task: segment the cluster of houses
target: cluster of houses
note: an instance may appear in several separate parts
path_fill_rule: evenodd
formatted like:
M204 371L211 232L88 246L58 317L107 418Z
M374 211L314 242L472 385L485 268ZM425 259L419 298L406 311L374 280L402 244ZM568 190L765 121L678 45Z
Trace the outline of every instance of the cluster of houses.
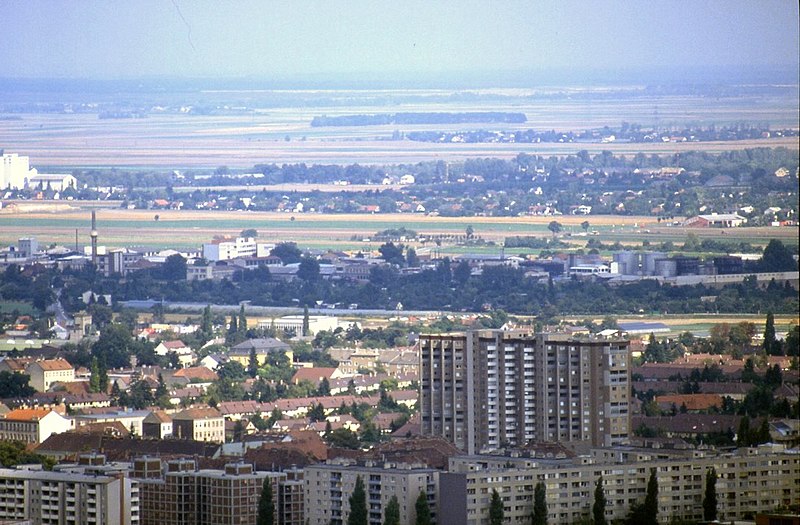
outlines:
M410 408L417 403L417 390L411 390L418 376L418 355L415 346L378 351L357 348L337 349L335 357L342 360L338 367L315 367L310 363L296 363L291 345L271 337L249 339L228 348L221 347L222 339L213 339L206 344L225 349L199 357L193 349L179 339L159 340L166 332L179 335L192 327L161 323L136 331L136 337L158 340L155 353L170 360L176 367L141 366L108 370L108 386L104 392L91 391L91 370L71 365L57 346L33 348L0 358L0 372L26 374L35 393L27 397L0 400L0 438L38 444L54 434L65 432L100 431L116 436L141 436L160 439L184 439L222 443L230 439L238 423L240 433L249 434L257 431L251 420L256 416L281 414L272 424L273 431L312 430L322 434L333 429L342 428L358 431L360 424L353 416L338 413L341 406L364 403L374 406L379 402L378 392L388 380L394 389L390 393L395 402ZM273 352L283 354L296 370L290 382L294 385L306 384L310 391L317 391L323 382L327 383L326 395L309 398L279 399L273 402L241 401L221 402L214 407L195 404L218 379L216 369L228 362L236 362L247 368L253 355L262 366ZM133 383L145 381L153 392L162 382L168 393L169 408L132 409L113 405L112 392L128 392ZM386 433L404 414L380 414L372 424ZM326 418L310 420L307 413L319 404ZM339 321L319 315L318 326L329 329ZM246 393L252 391L256 379L248 378L241 383Z
M632 428L646 427L666 438L693 438L736 433L744 415L722 414L726 399L740 402L758 386L754 383L740 381L746 361L729 355L699 354L687 354L670 363L644 363L632 369L632 388L634 392L643 393L652 392L660 413L648 415L642 412L641 402L632 397L633 413L631 424ZM800 376L797 371L792 369L791 356L765 356L763 366L768 367L779 366L783 375L783 383L772 392L777 403L784 400L794 405L800 398ZM768 421L772 442L795 446L800 444L800 419L777 419ZM712 367L724 375L725 381L702 380L690 381L699 371ZM687 381L692 385L692 392L686 392ZM754 426L758 426L759 420L754 422Z

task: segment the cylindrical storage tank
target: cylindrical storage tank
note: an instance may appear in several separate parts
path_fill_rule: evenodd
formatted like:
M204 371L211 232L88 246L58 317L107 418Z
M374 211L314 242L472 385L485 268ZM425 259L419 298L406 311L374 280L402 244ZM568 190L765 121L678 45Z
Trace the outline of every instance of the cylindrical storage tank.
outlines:
M648 252L643 254L642 269L644 275L652 275L656 274L656 261L662 259L666 258L666 254L659 252Z
M677 276L677 265L676 261L669 259L663 258L665 259L659 259L655 261L655 270L654 274L659 276L666 277L673 277Z

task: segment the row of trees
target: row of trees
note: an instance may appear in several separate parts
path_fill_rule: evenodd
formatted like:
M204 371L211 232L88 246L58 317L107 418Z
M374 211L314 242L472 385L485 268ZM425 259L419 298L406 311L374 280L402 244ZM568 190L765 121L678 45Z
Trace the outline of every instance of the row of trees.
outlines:
M167 286L146 271L133 273L123 281L116 278L98 278L92 282L85 282L84 289L71 291L78 294L89 289L99 290L121 300L144 299L160 296L169 301L189 301L210 304L228 304L246 301L263 306L312 305L319 301L331 304L357 304L363 308L394 309L399 302L406 309L433 309L479 311L487 305L510 312L543 315L548 319L562 313L584 314L635 313L655 311L676 313L773 311L777 313L792 313L799 307L796 292L791 286L772 284L763 290L753 279L719 289L702 286L674 286L648 280L614 287L604 283L571 281L542 283L525 275L525 270L501 266L484 268L482 275L472 275L468 263L453 264L447 258L435 268L404 276L396 268L375 266L371 271L368 282L363 284L322 279L318 272L310 272L291 282L273 280L266 267L237 275L233 281L176 281ZM716 302L708 302L703 298L714 295Z

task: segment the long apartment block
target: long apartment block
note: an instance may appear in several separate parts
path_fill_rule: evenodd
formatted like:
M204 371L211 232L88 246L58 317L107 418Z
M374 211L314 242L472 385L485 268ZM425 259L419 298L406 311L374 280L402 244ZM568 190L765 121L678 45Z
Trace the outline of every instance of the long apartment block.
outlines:
M439 525L481 525L489 523L489 507L492 491L497 489L503 501L505 521L512 523L528 523L533 509L534 488L539 481L545 484L549 524L579 523L591 517L596 481L602 476L606 501L606 521L624 519L633 504L644 500L651 469L655 469L658 483L658 523L702 520L706 473L713 467L718 477L716 485L718 518L724 522L742 519L746 516L800 504L800 454L781 445L764 445L720 454L690 449L681 453L620 447L593 450L591 455L566 459L540 459L500 456L474 455L451 458L448 472L440 474L440 507L449 510L440 514Z
M481 330L420 336L421 426L422 434L443 436L468 453L522 446L529 442L584 442L596 446L612 446L626 443L629 437L630 363L628 342L620 339L566 337L562 334L538 334L520 331Z

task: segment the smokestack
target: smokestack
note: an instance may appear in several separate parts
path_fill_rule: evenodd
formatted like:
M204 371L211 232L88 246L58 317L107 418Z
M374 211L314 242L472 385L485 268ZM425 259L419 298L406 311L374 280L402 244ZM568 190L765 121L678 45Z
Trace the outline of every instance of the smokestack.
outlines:
M91 217L91 229L90 233L91 241L91 250L92 264L95 265L97 264L97 241L98 233L96 227L96 212L92 210Z

